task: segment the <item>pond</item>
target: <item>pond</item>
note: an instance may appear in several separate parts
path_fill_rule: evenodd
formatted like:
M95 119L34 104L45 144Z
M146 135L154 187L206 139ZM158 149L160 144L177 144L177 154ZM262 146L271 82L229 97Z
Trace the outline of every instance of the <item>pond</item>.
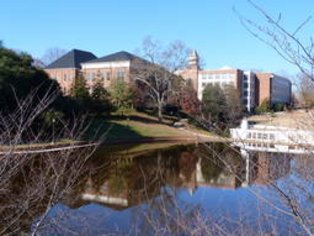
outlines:
M38 231L43 235L108 235L206 235L210 234L219 235L254 235L257 231L261 234L288 235L306 235L306 229L313 230L314 207L313 190L313 158L280 153L254 152L246 152L233 146L222 143L194 144L164 144L152 144L120 146L116 145L100 148L87 162L74 187L54 206L45 219L46 225ZM31 230L42 211L37 216L26 221L29 227L26 231Z

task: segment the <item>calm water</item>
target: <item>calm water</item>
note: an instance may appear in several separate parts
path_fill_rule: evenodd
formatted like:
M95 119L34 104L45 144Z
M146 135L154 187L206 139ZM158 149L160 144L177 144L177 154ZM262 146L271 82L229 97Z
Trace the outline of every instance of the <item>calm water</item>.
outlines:
M289 235L306 234L294 218L284 211L290 212L289 205L279 190L282 189L293 196L297 196L298 203L301 209L306 209L307 218L313 219L313 199L300 195L300 186L313 195L313 181L305 175L304 164L301 157L275 153L246 153L236 148L220 143L203 145L176 145L167 147L163 144L125 146L121 147L115 146L103 148L96 153L88 162L76 186L64 199L54 206L46 220L49 224L40 231L44 235L77 235L99 235L112 234L151 235L156 234L175 235L207 235L210 231L214 234L254 235L255 233Z

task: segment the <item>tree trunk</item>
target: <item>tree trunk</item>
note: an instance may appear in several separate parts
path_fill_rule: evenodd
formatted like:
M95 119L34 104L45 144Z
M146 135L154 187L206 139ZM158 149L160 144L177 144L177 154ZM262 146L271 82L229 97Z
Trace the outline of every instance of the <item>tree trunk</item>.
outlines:
M158 104L158 119L159 123L162 123L162 104Z

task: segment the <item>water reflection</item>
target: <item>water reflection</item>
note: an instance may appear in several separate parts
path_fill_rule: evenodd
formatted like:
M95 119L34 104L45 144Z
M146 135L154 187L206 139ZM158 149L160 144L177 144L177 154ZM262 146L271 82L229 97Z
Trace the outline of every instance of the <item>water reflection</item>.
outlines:
M81 199L88 202L98 202L116 209L124 209L147 201L159 195L162 187L168 186L174 188L184 188L188 190L191 195L196 191L198 187L213 187L223 189L234 189L254 184L267 184L280 178L288 174L290 170L290 163L291 157L268 153L248 152L241 151L221 143L217 143L204 146L176 146L171 148L129 154L127 153L114 153L108 158L108 152L104 153L100 153L93 159L88 164L89 173L85 180L81 182Z
M252 196L245 190L254 186L265 186L291 175L291 164L293 159L292 155L275 153L247 152L223 143L212 143L204 145L178 145L162 148L158 145L150 146L114 146L103 148L92 157L80 171L80 175L74 187L70 189L54 208L47 220L49 227L44 227L42 233L56 233L64 234L63 230L81 231L87 227L91 235L97 232L110 232L121 228L123 233L129 232L134 219L141 218L140 224L142 228L146 230L148 225L152 226L151 222L155 222L154 225L170 223L174 225L168 216L176 214L172 219L180 219L177 226L182 227L189 224L196 219L200 219L199 213L205 209L204 215L208 216L208 212L213 212L212 217L223 213L224 209L232 209L232 217L239 217L235 204L235 200L244 197L245 202L239 203L243 209L246 203L252 201ZM25 214L13 223L23 225L24 231L29 232L32 224L36 221L37 217L44 213L47 199L43 196L31 209L31 214ZM35 180L36 171L32 171L25 180L25 170L21 170L20 176L15 176L10 186L15 186L11 192L25 193L29 191L31 179ZM5 196L1 204L13 204L12 201L19 203L15 198L23 198L23 194ZM257 218L256 212L249 206L247 215ZM25 169L35 169L38 164L34 163ZM1 214L2 219L7 218L4 210ZM69 176L62 176L66 181ZM154 218L147 218L151 213ZM50 175L46 175L49 181ZM60 182L68 182L61 179ZM223 199L219 203L219 198ZM152 232L151 228L147 231Z

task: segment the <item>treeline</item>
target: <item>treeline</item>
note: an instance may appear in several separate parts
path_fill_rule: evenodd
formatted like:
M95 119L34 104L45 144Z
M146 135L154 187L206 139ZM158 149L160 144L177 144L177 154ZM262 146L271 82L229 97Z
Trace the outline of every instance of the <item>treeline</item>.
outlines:
M21 138L26 142L29 140L36 140L36 142L51 140L52 133L57 136L65 126L65 124L74 125L74 120L81 115L93 111L107 111L111 109L109 104L103 105L100 101L107 95L102 93L101 89L95 89L92 97L84 91L80 91L80 86L75 83L73 91L74 96L65 96L62 91L58 83L54 80L50 79L44 70L34 65L34 59L28 54L21 52L17 52L7 48L0 44L0 115L1 119L0 126L0 133L1 137L13 134L19 130L17 123L23 119L27 122L32 119L31 124L20 124L26 127ZM4 134L9 131L12 134ZM39 107L38 104L44 104ZM43 111L40 109L45 108ZM19 120L13 121L18 118ZM38 115L36 109L38 110Z

